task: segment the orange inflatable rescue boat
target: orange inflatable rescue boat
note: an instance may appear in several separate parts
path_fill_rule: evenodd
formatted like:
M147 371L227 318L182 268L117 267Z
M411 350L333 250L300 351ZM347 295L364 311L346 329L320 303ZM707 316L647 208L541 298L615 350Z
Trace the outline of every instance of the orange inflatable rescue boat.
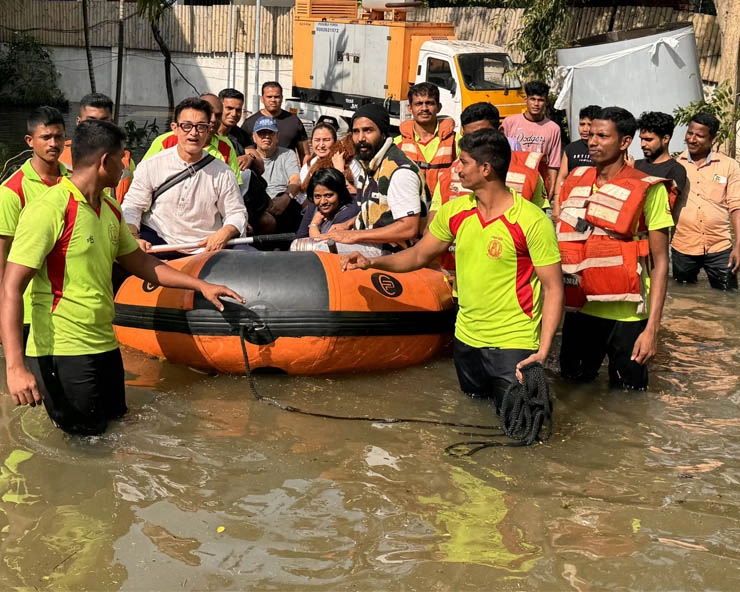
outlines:
M242 373L246 371L242 345L246 346L250 368L275 368L291 374L312 374L367 371L402 367L423 362L441 351L449 344L454 324L454 312L451 292L442 272L426 269L400 274L381 272L376 270L341 272L338 255L318 252L253 252L224 250L171 261L171 265L195 277L229 286L246 299L245 305L225 300L225 310L221 313L199 294L192 291L158 287L134 277L128 278L116 295L115 331L121 344L188 366L228 373Z

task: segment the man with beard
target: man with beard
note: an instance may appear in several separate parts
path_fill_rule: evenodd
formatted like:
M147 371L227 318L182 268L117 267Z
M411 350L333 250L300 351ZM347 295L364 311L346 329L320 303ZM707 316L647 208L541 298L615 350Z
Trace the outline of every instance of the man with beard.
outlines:
M358 181L358 199L361 211L355 220L353 228L349 230L349 225L334 225L324 237L334 239L340 252L358 251L369 257L399 251L409 247L418 240L424 227L427 209L427 194L425 184L419 168L396 146L389 135L390 127L388 112L379 104L368 103L357 109L352 118L351 126L356 158L362 166L363 174Z
M426 82L422 82L411 87L408 93L408 107L413 119L402 122L400 126L400 135L395 138L395 143L406 155L409 159L422 169L429 192L433 194L441 172L449 168L457 156L455 126L453 120L448 118L439 119L437 115L441 108L439 89L436 85Z
M638 127L640 132L641 148L645 158L634 162L634 167L638 170L654 176L673 180L676 185L676 195L682 195L686 185L687 176L685 168L670 156L669 145L674 129L674 120L671 115L660 112L644 112L638 120Z
M576 168L567 177L561 192L560 213L556 225L564 272L566 316L563 324L560 362L562 378L580 382L590 382L596 379L604 358L608 357L609 386L624 390L645 390L648 385L648 363L657 352L657 339L666 291L668 263L668 232L673 223L669 206L666 180L647 175L625 165L625 155L637 129L637 123L631 113L620 107L607 107L592 120L589 141L589 152L594 166Z
M492 398L498 413L506 390L518 379L517 374L522 367L535 362L544 363L562 315L563 285L557 241L551 222L541 210L505 184L511 152L507 138L496 130L482 129L463 136L459 144L460 156L454 167L467 193L442 205L425 235L416 245L401 252L382 257L367 257L357 251L341 258L341 267L346 270L370 268L392 272L407 272L428 265L436 258L445 253L453 242L457 244L459 308L456 321L453 355L461 390L470 396Z

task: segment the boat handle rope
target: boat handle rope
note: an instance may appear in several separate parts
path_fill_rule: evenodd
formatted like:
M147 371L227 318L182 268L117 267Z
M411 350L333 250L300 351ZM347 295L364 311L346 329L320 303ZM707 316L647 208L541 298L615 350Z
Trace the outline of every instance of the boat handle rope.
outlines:
M458 428L492 430L503 431L503 426L470 424L457 422L415 418L372 417L366 416L346 416L310 411L285 404L276 399L266 396L259 392L250 365L246 346L247 340L247 332L254 329L255 321L241 324L239 334L245 369L245 375L248 380L251 393L256 401L266 403L285 411L313 417L346 421L361 421L373 423L392 424L408 423L413 424L422 424ZM469 457L483 449L501 446L517 447L529 445L526 440L520 440L513 442L493 440L473 440L453 444L446 447L445 452L451 456L460 457ZM489 438L493 437L504 436L504 433L496 434L473 434L460 432L461 435L475 435Z

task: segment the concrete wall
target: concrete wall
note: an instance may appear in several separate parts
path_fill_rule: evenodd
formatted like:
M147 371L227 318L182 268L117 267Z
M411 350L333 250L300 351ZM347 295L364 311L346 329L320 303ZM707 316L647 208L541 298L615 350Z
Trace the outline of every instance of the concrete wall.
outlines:
M235 87L246 94L246 109L253 110L254 94L259 95L259 87L256 93L253 88L255 63L250 54L239 54L234 56L230 71L228 57L224 54L183 54L173 53L172 84L176 104L184 98L206 92L216 93L228 86L235 80ZM123 77L121 104L160 107L167 107L167 99L164 81L164 62L161 53L147 50L124 50ZM51 47L54 61L60 74L59 85L69 100L74 102L90 91L90 85L85 51L81 48L61 47ZM114 98L117 69L117 48L93 48L93 59L97 90ZM286 97L290 94L292 82L292 58L270 56L259 59L259 83L276 79L284 86ZM182 76L173 66L178 66Z

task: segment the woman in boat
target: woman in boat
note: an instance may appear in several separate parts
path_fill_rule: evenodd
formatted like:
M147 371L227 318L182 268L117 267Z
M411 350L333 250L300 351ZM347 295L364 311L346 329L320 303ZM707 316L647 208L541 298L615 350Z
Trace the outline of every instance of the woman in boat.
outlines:
M307 191L308 203L300 226L296 234L297 238L318 238L327 232L332 225L340 223L347 223L355 218L359 212L359 208L354 202L347 188L344 175L335 168L323 168L314 172L308 184Z
M329 167L333 167L345 175L347 187L351 194L355 193L354 181L362 172L361 166L353 158L353 145L351 135L342 141L338 141L336 127L325 121L321 121L313 129L311 139L312 153L307 155L299 174L302 190L306 194L308 185L313 174L318 170Z

